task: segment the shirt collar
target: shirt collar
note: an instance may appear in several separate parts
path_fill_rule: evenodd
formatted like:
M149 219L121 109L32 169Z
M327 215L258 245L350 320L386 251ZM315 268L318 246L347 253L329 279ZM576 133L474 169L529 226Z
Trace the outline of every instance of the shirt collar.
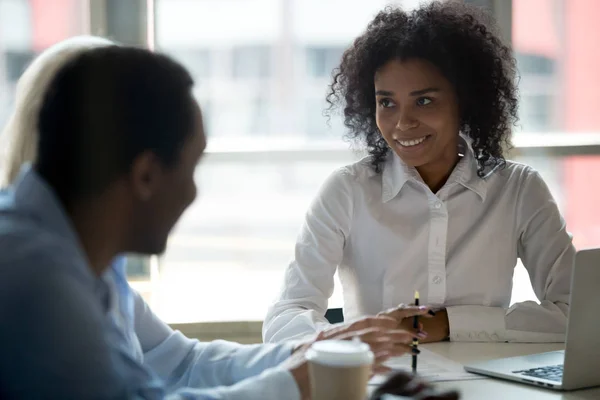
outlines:
M450 176L446 184L457 183L472 191L478 195L482 201L485 200L487 189L486 180L495 170L489 171L482 179L477 175L478 164L471 146L471 139L460 134L459 139L459 153L463 155ZM382 174L382 182L383 186L382 195L382 201L387 202L396 197L407 181L411 180L422 182L422 181L416 169L405 164L395 152L392 152L385 162Z
M36 171L27 163L21 170L14 184L14 196L15 208L38 221L54 233L71 242L82 252L79 239L72 224L63 207L52 189Z
M78 271L93 287L94 296L98 299L104 311L108 310L112 288L107 283L104 276L98 278L89 267L89 263L73 224L55 193L45 180L27 163L21 170L8 194L10 208L32 220L56 237L60 237L76 251L79 257L79 262L73 264L78 266ZM108 270L112 274L119 275L126 282L124 258L118 260L112 268Z

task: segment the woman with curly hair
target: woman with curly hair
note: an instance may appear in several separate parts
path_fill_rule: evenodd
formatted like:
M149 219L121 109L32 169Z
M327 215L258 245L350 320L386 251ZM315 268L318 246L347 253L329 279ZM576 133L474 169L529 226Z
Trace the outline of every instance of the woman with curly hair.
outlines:
M343 289L346 320L381 312L411 302L416 289L421 293L421 301L439 310L434 317L422 320L428 341L564 341L574 248L555 201L537 171L526 165L505 160L504 152L510 143L510 130L517 117L518 103L515 62L512 52L500 39L492 22L474 7L454 2L434 2L409 13L392 6L378 13L366 29L345 52L333 78L328 97L331 109L341 108L349 135L367 146L369 157L333 172L310 207L296 245L295 258L287 270L281 298L270 308L263 329L264 340L273 342L300 337L322 330L328 323L324 316L334 285L334 272L338 270ZM513 272L519 257L528 272L535 292L541 303L527 302L510 306ZM405 328L413 322L407 319L398 322Z

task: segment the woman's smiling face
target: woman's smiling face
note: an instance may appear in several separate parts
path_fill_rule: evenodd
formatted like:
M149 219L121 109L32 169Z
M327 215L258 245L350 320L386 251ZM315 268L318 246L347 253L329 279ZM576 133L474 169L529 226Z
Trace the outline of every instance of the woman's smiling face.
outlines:
M391 60L382 66L376 73L374 79L376 99L376 123L386 142L407 165L420 169L439 164L448 164L451 170L456 162L460 120L458 100L455 89L433 64L419 59L410 59L405 61Z

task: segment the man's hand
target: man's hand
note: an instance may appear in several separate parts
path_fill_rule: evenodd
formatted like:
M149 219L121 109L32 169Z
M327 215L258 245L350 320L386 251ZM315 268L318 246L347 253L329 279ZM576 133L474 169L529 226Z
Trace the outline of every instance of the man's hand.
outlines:
M399 325L397 320L391 317L384 315L380 315L373 317L367 317L343 324L334 326L319 333L316 337L301 344L296 351L302 351L310 347L315 341L324 340L350 340L356 337L363 342L368 344L375 356L374 372L379 373L389 372L389 369L382 364L392 357L400 356L413 350L410 345L414 336L421 340L426 338L427 334L418 330L412 328L404 329L399 329ZM403 315L407 317L417 315L426 316L428 311L426 307L414 307L407 306L400 312L394 315Z
M281 366L289 370L295 380L300 393L301 400L306 400L310 399L310 381L307 360L306 362L305 353L309 346L302 346L297 348L292 354Z
M390 377L372 393L371 400L380 400L385 394L408 397L415 400L458 400L460 396L458 392L453 391L445 392L436 392L430 384L426 383L415 377L404 372L399 372Z
M414 332L396 329L389 329L383 326L397 326L396 321L381 321L374 317L370 319L364 319L359 323L336 327L318 334L315 339L305 342L296 348L290 358L283 363L283 367L289 369L297 384L301 394L302 399L308 398L310 391L310 382L307 363L305 359L305 353L314 342L322 340L351 340L357 337L362 342L368 344L374 355L372 374L381 374L390 372L389 368L384 365L385 361L392 357L400 356L412 350L410 344L415 336ZM364 326L372 326L362 330L354 330Z

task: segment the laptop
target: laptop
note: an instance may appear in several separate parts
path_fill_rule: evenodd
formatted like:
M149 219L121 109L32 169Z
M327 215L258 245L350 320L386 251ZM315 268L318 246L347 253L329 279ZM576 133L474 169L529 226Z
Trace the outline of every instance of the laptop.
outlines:
M572 276L570 300L570 309L567 328L565 350L538 354L500 359L466 365L464 370L478 374L515 381L556 390L573 390L600 385L600 249L590 249L577 252Z

